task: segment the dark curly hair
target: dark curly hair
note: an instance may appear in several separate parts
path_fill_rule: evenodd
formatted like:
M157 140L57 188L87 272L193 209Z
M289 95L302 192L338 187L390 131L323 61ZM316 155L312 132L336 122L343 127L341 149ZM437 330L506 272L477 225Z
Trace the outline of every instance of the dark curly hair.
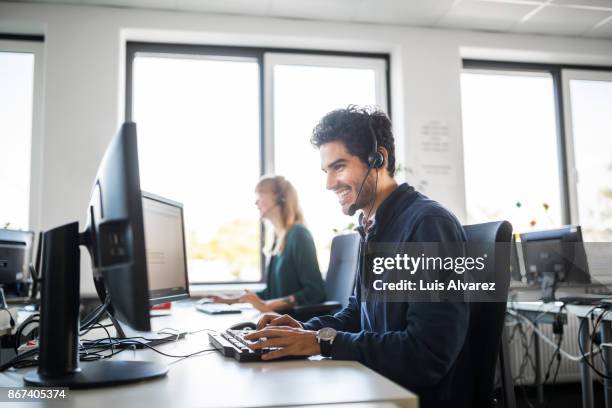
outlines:
M372 138L369 123L371 122L377 141L378 147L383 147L388 151L387 171L393 178L395 171L395 150L394 139L391 127L391 121L385 113L373 107L361 107L350 104L347 108L334 110L325 115L314 128L311 138L311 143L318 148L323 144L338 140L344 143L348 152L367 164L368 155L372 152Z

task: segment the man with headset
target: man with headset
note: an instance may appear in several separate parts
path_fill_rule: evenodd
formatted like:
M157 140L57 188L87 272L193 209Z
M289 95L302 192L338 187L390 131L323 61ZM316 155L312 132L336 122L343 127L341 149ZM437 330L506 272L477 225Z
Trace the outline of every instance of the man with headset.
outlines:
M334 359L358 361L418 394L422 406L440 406L449 403L455 369L466 338L469 319L469 309L466 303L438 303L394 302L382 300L364 301L360 292L360 283L364 278L361 261L354 295L350 297L348 306L333 316L324 316L301 323L286 315L265 314L258 324L258 331L247 337L253 340L265 337L252 348L277 347L281 349L263 355L262 359L273 359L288 355L322 355ZM465 233L455 216L435 201L428 199L406 183L399 185L395 180L395 149L390 119L382 112L351 106L329 113L321 119L313 131L311 141L320 151L322 169L327 175L327 189L335 191L344 214L352 215L361 209L358 230L362 238L360 257L366 244L374 242L465 242Z

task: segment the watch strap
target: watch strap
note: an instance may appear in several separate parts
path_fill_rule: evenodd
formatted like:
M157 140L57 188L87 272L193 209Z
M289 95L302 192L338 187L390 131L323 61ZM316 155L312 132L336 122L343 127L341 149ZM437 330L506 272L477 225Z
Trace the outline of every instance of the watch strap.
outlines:
M320 344L321 356L326 357L331 357L331 353L332 343L330 340L320 340Z

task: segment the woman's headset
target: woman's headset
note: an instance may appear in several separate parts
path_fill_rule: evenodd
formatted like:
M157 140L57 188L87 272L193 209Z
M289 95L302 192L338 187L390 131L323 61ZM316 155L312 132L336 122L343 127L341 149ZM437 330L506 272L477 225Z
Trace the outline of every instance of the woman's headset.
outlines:
M284 188L282 187L281 182L285 180L284 179L278 176L274 178L274 192L276 196L276 205L282 208L285 204L286 202L285 193L286 193Z

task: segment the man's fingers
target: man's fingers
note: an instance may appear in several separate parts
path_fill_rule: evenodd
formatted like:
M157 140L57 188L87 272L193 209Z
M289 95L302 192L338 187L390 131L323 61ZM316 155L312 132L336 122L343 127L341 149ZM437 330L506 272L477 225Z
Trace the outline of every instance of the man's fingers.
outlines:
M301 325L291 317L288 315L283 315L281 316L276 318L270 321L269 324L273 326L283 326L300 327L301 329Z
M260 319L257 324L257 330L263 329L266 326L273 320L279 317L280 315L276 313L268 313L263 315Z
M291 350L292 348L288 347L262 354L261 358L263 359L261 360L270 360L279 358L293 354Z
M269 338L249 345L250 348L255 350L257 349L273 347L285 347L294 343L293 337L276 337L274 338Z
M265 328L249 334L243 337L249 340L256 340L262 337L284 337L295 336L299 333L293 328L285 328L283 329L274 327L276 328Z

